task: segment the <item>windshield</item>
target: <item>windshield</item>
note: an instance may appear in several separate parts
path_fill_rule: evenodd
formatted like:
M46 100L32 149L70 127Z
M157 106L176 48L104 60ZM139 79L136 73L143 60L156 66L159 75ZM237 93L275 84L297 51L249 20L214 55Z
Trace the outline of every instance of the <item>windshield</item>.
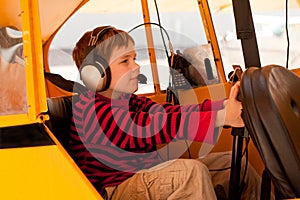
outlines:
M274 0L270 1L266 0L262 1L258 0L252 0L250 2L257 41L260 56L261 66L276 64L291 69L300 68L300 11L299 6L296 0L289 1L287 8L284 0ZM232 65L239 65L244 68L244 62L242 49L240 40L237 40L235 24L233 13L232 2L231 0L225 0L220 3L212 0L209 1L212 15L221 53L225 71L226 74L233 70Z
M169 71L168 56L170 53L168 42L168 36L174 48L174 50L184 54L192 64L196 66L206 80L206 84L212 84L220 82L214 61L212 49L210 45L207 41L197 1L193 0L187 0L183 1L178 1L176 5L164 4L163 1L157 1L156 6L154 1L148 1L148 5L150 9L150 22L158 24L160 23L164 31L157 25L151 24L155 55L155 59L157 66L157 71L161 90L165 90L169 84ZM137 26L139 27L130 32L136 43L137 56L136 61L141 66L140 71L146 76L147 84L140 84L137 93L150 93L154 92L154 77L148 50L148 42L146 37L145 26L139 26L144 23L141 1L135 1L139 3L130 6L130 11L127 4L121 12L121 8L111 7L101 7L99 1L95 0L91 0L74 15L67 22L58 33L51 44L49 55L50 72L61 74L63 77L80 82L78 71L71 56L74 45L84 32L91 30L97 26L110 25L128 31ZM212 77L207 77L204 64L204 59L207 59L210 63ZM118 8L118 12L113 10ZM113 4L113 0L109 3Z

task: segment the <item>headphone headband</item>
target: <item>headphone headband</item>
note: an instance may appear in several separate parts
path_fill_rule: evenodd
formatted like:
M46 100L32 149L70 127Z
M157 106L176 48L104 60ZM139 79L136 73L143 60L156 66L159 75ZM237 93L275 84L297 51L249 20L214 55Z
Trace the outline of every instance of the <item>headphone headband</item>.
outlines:
M86 56L90 53L92 49L96 47L97 42L102 39L102 38L110 29L114 29L114 27L110 26L105 26L102 30L96 33L97 34L94 33L97 28L92 31L91 33L89 42L87 46L86 52Z

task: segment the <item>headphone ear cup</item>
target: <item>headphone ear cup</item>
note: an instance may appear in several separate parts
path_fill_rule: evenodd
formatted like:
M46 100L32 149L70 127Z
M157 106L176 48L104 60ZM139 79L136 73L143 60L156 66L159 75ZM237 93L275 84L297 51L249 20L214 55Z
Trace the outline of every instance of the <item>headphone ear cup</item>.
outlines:
M80 75L81 79L86 86L86 87L92 91L99 92L108 89L111 81L111 73L108 64L105 59L99 56L95 55L94 54L95 59L90 59L88 55L86 59L85 59L80 70Z

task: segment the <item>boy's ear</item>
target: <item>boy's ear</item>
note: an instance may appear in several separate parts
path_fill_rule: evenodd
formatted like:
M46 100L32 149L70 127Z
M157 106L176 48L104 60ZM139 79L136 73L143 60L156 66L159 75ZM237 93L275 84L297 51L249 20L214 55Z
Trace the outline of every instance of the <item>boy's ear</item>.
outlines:
M108 64L105 59L100 56L96 55L98 54L90 55L94 53L92 51L86 58L83 63L79 71L81 79L86 86L86 87L92 91L97 92L103 91L109 88L111 80L111 72L109 67Z

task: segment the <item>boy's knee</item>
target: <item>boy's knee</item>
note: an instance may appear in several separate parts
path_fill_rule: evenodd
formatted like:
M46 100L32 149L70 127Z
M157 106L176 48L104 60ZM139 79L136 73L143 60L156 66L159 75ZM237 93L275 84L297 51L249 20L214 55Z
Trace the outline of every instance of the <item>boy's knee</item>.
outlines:
M191 159L185 159L183 160L184 164L188 170L186 171L189 171L193 173L208 174L209 174L209 171L206 165L200 161L199 160Z

